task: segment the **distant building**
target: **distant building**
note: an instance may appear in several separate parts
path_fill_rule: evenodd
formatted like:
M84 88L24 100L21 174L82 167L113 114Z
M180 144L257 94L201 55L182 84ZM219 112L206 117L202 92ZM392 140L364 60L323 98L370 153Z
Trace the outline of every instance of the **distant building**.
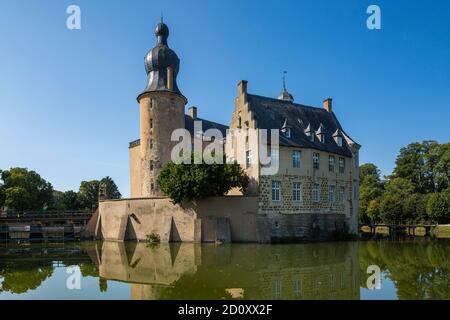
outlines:
M110 238L130 238L143 239L148 232L164 233L164 241L271 241L287 239L316 239L328 238L336 231L357 231L359 170L358 155L360 147L342 128L333 111L331 97L325 100L321 109L294 103L294 98L286 89L285 83L278 99L254 95L247 92L247 81L240 80L230 127L199 118L196 107L189 108L189 113L185 114L186 99L178 88L177 79L180 61L177 55L167 44L169 33L167 25L162 22L156 28L157 44L145 57L145 67L148 77L145 89L137 98L140 106L140 139L129 143L130 163L131 199L100 203L100 215L102 219L103 236L108 233ZM202 121L202 131L212 128L218 129L225 137L228 129L252 130L257 133L262 129L280 129L279 147L273 146L270 156L280 165L277 174L264 175L259 157L261 149L258 141L246 138L244 157L235 151L227 156L235 159L243 166L253 182L245 195L200 201L190 211L183 208L174 208L157 186L157 178L164 164L171 160L171 151L178 142L171 142L172 131L184 127L195 137L194 121ZM128 220L109 228L123 228L120 232L105 231L105 219L111 219L107 212L118 214ZM233 144L233 139L229 135L227 142Z

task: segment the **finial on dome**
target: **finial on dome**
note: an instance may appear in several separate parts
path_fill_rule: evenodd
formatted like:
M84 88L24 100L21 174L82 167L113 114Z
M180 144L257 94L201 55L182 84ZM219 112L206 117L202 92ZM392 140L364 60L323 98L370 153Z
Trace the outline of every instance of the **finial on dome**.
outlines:
M287 71L283 71L283 88L282 92L277 99L290 102L293 102L294 100L293 96L286 90L285 78L286 78Z
M157 25L155 30L155 34L157 38L157 44L163 45L167 45L167 39L169 35L169 31L168 27L163 21L163 17L161 14L161 22Z

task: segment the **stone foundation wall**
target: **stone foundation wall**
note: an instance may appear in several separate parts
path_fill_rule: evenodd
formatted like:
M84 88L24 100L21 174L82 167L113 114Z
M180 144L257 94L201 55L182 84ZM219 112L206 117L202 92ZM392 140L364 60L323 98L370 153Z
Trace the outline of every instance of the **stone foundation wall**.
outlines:
M333 238L335 232L341 232L350 227L351 219L344 214L336 213L283 213L275 211L258 212L259 208L258 197L232 196L207 198L182 207L171 203L169 198L152 198L113 200L100 202L99 211L99 217L94 230L98 230L97 238L119 241L130 240L146 241L148 234L155 233L160 237L161 242L253 242L264 243L282 241L307 241L328 240Z
M310 213L298 214L275 214L266 214L266 219L271 237L271 242L284 241L310 241L329 240L334 238L336 232L344 232L349 226L350 221L342 214L314 214Z
M174 205L169 198L142 198L104 201L99 203L99 217L96 228L102 233L95 235L99 238L118 241L131 240L145 241L148 235L152 233L159 235L161 242L259 242L261 238L267 239L268 235L258 235L257 220L257 197L229 196L214 197L182 206Z

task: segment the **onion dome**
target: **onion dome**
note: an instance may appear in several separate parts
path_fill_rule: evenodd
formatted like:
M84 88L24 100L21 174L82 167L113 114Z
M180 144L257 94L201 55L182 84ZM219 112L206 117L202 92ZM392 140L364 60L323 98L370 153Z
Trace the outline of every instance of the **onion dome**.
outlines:
M176 93L182 95L178 88L176 80L179 69L180 60L175 52L168 47L167 40L169 33L169 29L167 25L162 21L157 25L155 30L156 42L156 46L147 53L144 60L145 69L148 77L147 84L143 93L158 91L167 91Z

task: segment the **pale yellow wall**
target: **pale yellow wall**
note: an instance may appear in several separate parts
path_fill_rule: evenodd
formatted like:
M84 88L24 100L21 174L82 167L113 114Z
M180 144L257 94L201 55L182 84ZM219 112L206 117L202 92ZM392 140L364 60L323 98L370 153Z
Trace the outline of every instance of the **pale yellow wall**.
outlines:
M140 145L129 148L130 162L130 179L131 197L134 198L142 197L142 193L141 191L142 185L140 168L141 160L141 154Z
M352 185L351 164L351 158L345 157L345 169L343 174L339 173L338 167L340 155L335 155L335 168L334 172L329 172L328 165L328 156L332 154L326 152L310 149L284 147L280 147L279 153L280 161L278 174L274 175L260 177L260 195L262 207L260 208L262 213L272 212L293 213L311 212L328 213L343 213L350 216L350 205ZM271 185L274 180L281 182L281 201L272 201L271 197L272 195ZM302 201L293 201L293 190L292 188L295 181L301 183L302 189ZM300 168L294 168L292 162L292 151L297 150L301 152L301 163ZM312 198L312 190L314 182L319 184L319 202L314 202ZM329 203L328 198L329 185L335 185L335 200L333 204ZM339 203L339 192L341 186L345 187L345 197L344 206ZM319 169L313 170L313 153L319 153Z
M184 107L187 101L183 96L169 92L149 92L139 98L140 108L140 148L141 154L140 159L141 195L145 197L158 196L164 195L159 189L157 185L157 178L164 164L171 160L171 154L173 147L179 142L172 142L171 137L174 130L185 128L184 117ZM153 169L151 169L151 161L153 161Z

